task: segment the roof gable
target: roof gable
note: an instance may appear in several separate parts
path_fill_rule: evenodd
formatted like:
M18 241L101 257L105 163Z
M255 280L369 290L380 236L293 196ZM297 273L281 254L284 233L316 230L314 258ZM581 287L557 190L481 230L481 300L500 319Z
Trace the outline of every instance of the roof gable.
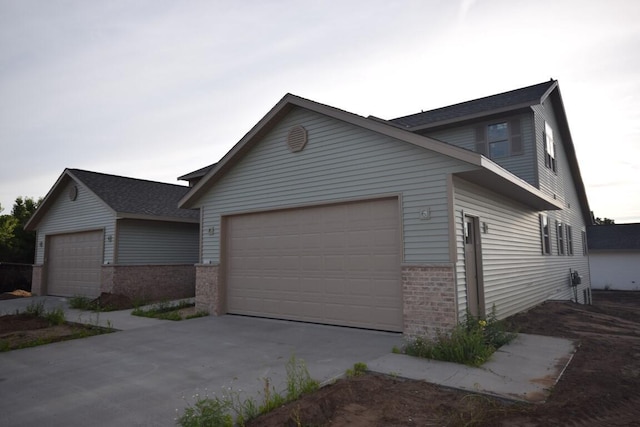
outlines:
M162 220L184 222L199 222L199 213L195 210L178 208L178 201L189 191L189 187L105 174L77 169L65 169L25 227L29 230L34 230L53 202L60 194L66 182L73 180L84 186L104 204L106 208L112 210L119 218L132 218Z
M509 187L509 197L519 192L520 200L524 200L539 210L547 210L560 209L560 205L537 189L509 173L478 153L458 147L402 129L386 121L375 118L367 118L293 95L287 94L202 178L180 202L180 207L191 207L196 206L198 200L229 170L283 118L294 108L298 107L342 121L392 138L404 142L465 162L474 166L487 176L490 175L494 178L484 180L495 185L493 189L500 192Z

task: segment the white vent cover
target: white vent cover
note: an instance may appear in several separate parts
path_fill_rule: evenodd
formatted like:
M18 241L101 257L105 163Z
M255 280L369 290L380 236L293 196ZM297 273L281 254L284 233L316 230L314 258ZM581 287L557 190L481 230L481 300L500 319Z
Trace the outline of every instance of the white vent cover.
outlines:
M298 152L302 150L307 142L307 131L303 126L297 125L290 129L287 138L287 144L291 152Z

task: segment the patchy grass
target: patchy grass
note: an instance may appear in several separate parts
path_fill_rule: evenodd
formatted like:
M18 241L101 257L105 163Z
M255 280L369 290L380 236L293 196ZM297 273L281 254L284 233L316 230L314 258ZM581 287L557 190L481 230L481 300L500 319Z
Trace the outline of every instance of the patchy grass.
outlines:
M10 315L0 316L0 352L8 351L38 346L56 342L88 337L115 331L111 328L103 328L96 325L88 325L66 322L64 311L61 308L46 310L43 302L32 303L22 312Z
M199 311L187 310L195 307L195 304L182 301L177 306L167 302L158 303L146 309L139 307L133 310L131 314L136 316L153 318L176 321L206 316L209 314L203 311Z

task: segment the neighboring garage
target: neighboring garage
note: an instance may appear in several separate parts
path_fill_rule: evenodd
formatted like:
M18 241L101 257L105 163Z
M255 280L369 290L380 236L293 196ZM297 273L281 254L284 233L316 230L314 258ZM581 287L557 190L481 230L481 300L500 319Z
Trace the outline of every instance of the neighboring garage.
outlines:
M36 250L31 292L38 295L75 296L97 297L102 293L119 294L146 301L166 300L192 297L195 292L195 264L198 260L199 211L177 208L177 202L188 191L188 187L105 174L77 169L65 169L24 228L36 232Z
M384 199L246 214L226 217L224 221L226 234L225 245L227 300L228 313L232 313L397 331L403 330L401 279L400 269L401 249L399 209L397 198Z
M101 272L103 253L103 230L49 236L47 259L48 257L48 270L47 274L48 284L48 293L51 295L72 297L77 296L95 297L100 294Z

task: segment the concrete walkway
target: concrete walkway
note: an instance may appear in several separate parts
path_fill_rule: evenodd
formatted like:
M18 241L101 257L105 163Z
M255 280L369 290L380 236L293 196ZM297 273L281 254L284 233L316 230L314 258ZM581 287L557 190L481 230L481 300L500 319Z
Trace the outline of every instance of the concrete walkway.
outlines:
M473 368L451 363L420 359L391 353L393 346L402 346L403 340L400 334L238 316L206 317L176 322L132 316L129 311L100 313L100 325L109 323L120 332L15 351L0 353L0 410L3 426L63 425L68 426L173 426L176 413L193 401L192 395L218 393L230 387L246 396L259 397L266 377L277 390L284 390L286 377L285 365L292 355L304 360L312 377L322 382L329 382L341 376L357 362L365 362L372 371L436 383L444 386L529 402L543 402L575 353L575 343L563 339L521 334L510 344L503 347L481 368ZM95 314L68 309L66 298L35 297L23 299L0 301L0 314L13 313L33 302L44 301L46 308L63 307L67 312L67 319L93 322Z
M535 335L519 334L513 342L502 347L494 353L488 362L477 368L448 362L421 359L405 355L389 353L368 363L369 369L376 372L425 381L471 392L486 394L502 398L533 403L543 403L548 397L552 388L557 382L576 351L576 343L566 339Z

